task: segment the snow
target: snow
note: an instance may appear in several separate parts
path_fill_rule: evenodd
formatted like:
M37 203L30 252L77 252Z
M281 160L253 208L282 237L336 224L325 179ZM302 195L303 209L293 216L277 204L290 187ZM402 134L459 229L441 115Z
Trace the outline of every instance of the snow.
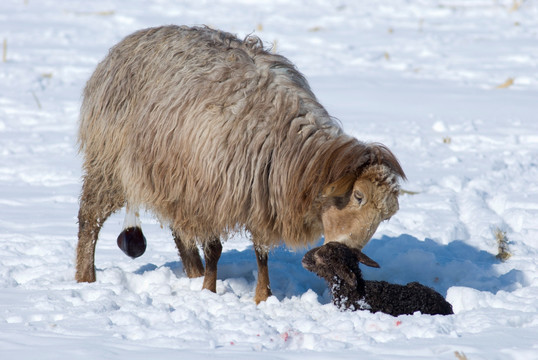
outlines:
M236 0L177 2L154 0L73 2L65 0L5 0L0 5L0 42L5 43L5 61L0 62L0 333L0 358L28 359L119 359L174 358L273 359L430 359L456 359L455 351L472 359L538 359L538 104L538 4L533 1L492 0L262 1ZM364 251L381 265L380 269L363 268L365 278L401 283L417 281L437 289L454 306L455 316L411 315L396 318L380 313L338 311L331 303L326 283L301 267L303 252L279 248L270 253L269 267L274 296L257 307L252 300L257 276L255 257L247 236L241 233L226 242L220 263L216 294L200 290L203 280L186 278L170 235L151 214L141 212L148 248L145 255L132 261L117 248L115 240L122 228L124 212L113 215L102 230L96 252L97 283L75 283L74 270L81 160L76 149L76 126L82 88L99 61L111 46L136 29L170 23L191 25L206 24L244 36L253 32L295 63L308 78L318 98L349 133L362 140L383 142L397 154L410 180L402 185L409 193L400 198L400 211L388 222L382 224ZM511 256L505 263L496 259L495 228L506 232Z

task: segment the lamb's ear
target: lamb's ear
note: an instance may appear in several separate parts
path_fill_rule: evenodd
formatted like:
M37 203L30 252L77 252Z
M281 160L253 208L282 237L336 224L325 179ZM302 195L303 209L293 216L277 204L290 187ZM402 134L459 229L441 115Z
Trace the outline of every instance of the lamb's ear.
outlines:
M361 251L357 249L352 249L352 250L356 257L358 262L359 262L365 265L376 268L380 268L380 265L376 262L370 258Z
M332 196L336 197L338 196L342 196L348 192L352 187L356 179L354 175L350 174L344 176L330 184L325 187L322 192L322 196L327 197Z

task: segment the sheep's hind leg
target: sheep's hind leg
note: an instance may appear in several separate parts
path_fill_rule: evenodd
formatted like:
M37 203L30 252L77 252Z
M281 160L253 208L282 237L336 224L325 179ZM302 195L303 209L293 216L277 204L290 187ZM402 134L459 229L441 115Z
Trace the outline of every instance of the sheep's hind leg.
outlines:
M96 280L95 267L95 249L101 227L109 216L123 206L125 200L121 189L114 186L113 182L100 176L85 175L83 182L78 219L79 224L75 280L78 282L93 282Z
M204 247L205 269L203 285L203 289L209 290L216 293L217 268L217 264L222 252L222 246L221 242L219 238L214 238L209 240L204 243Z
M195 278L200 277L204 275L204 269L200 255L197 246L186 243L183 240L177 232L173 230L173 237L181 259L183 267L185 272L189 278Z
M255 245L254 247L257 261L258 271L258 277L254 300L258 304L263 301L267 300L268 297L272 295L270 287L270 283L268 269L268 253L267 249Z

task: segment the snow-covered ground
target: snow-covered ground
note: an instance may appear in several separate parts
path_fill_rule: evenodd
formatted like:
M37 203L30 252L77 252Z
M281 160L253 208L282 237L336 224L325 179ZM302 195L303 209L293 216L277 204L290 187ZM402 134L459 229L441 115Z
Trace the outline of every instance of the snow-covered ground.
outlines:
M140 1L2 0L0 7L0 109L0 359L205 359L209 357L233 359L369 359L458 359L538 359L538 3L533 0L483 0L259 1L249 0L195 1ZM332 115L340 119L347 131L362 140L383 142L397 154L410 180L402 187L417 194L402 195L398 214L381 226L364 251L381 264L381 269L364 269L365 278L404 283L415 280L438 290L453 304L455 316L414 315L397 317L365 312L339 312L331 303L324 282L299 265L304 253L278 248L270 256L270 273L274 296L257 307L252 300L256 275L255 257L247 239L240 234L227 242L220 262L217 294L201 291L201 279L186 279L170 235L149 213L141 218L149 244L146 255L131 261L115 245L122 223L122 214L113 215L102 230L96 253L97 283L80 285L73 280L81 160L76 151L76 126L82 88L98 62L115 43L138 28L169 24L208 24L243 36L254 32L294 62L307 77L318 97ZM495 228L506 232L511 256L505 263L496 259Z

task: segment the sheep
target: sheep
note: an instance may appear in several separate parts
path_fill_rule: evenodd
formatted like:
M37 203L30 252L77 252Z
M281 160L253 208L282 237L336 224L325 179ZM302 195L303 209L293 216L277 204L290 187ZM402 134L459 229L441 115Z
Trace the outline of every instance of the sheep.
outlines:
M313 249L306 253L302 261L303 266L308 270L313 272L327 281L332 295L333 302L339 309L360 310L366 309L374 313L381 312L396 316L406 314L410 315L418 311L424 314L434 315L438 314L445 315L453 314L452 306L438 293L432 289L417 282L411 282L404 286L381 281L364 281L357 262L374 267L380 267L377 263L357 249L352 249L341 243L332 242Z
M323 234L327 242L337 241L359 250L368 242L380 223L394 215L398 209L399 181L406 177L399 162L387 147L378 143L364 143L344 133L339 122L331 117L312 92L305 78L288 59L264 49L262 41L257 36L247 36L243 41L229 33L204 27L191 27L170 25L140 30L120 41L98 65L85 86L80 113L78 137L79 151L83 158L83 175L78 218L79 225L75 279L80 282L95 282L95 249L101 227L111 214L126 206L126 226L117 243L128 256L135 257L142 254L146 243L137 219L138 209L145 209L170 228L187 276L192 277L204 276L203 288L216 292L217 264L222 251L222 242L231 233L238 231L250 232L257 260L258 276L254 299L256 303L266 300L271 294L267 263L268 251L282 242L292 248L304 247L317 241ZM202 245L205 262L205 269L198 250L197 245Z

